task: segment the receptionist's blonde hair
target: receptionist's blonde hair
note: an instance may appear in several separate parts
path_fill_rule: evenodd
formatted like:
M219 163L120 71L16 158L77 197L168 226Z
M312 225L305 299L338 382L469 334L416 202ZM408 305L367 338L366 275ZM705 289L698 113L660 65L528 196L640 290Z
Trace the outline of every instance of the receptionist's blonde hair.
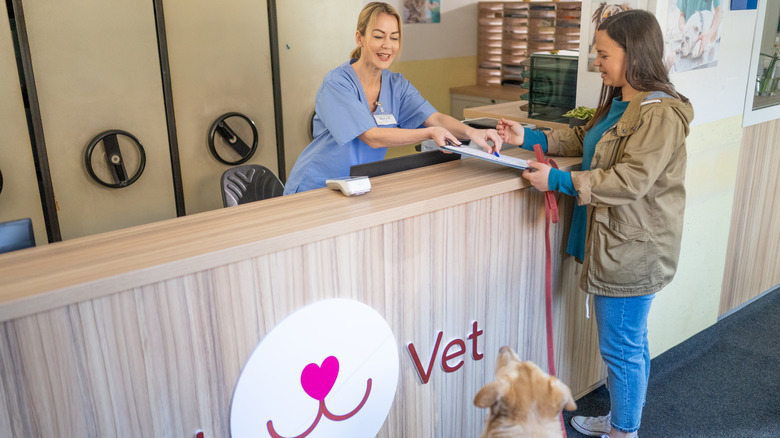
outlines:
M399 40L399 48L401 44L401 37L402 33L401 29L402 19L398 12L389 4L382 2L371 2L363 8L358 18L357 30L361 35L365 37L368 30L373 28L376 22L377 17L382 13L394 16L398 22ZM353 59L359 59L361 54L361 47L357 46L351 53L349 58Z

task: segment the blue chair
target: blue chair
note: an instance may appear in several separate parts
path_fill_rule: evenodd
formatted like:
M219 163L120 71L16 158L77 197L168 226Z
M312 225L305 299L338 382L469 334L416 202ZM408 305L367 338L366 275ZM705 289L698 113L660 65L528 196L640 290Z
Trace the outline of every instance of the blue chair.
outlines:
M31 218L21 219L0 223L0 253L4 253L35 246L35 241Z
M280 180L267 168L263 166L254 164L243 165L228 169L222 174L221 181L223 205L225 207L233 206L247 203L283 195L284 186Z

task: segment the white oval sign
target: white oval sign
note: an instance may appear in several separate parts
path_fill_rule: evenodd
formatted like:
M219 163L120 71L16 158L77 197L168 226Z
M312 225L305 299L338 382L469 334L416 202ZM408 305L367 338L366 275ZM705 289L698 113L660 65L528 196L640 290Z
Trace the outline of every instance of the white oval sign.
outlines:
M230 416L231 438L319 438L339 436L343 438L375 436L383 425L392 404L397 386L399 361L396 339L384 318L372 308L360 302L346 299L331 299L314 303L298 310L284 319L263 338L247 362L235 387Z

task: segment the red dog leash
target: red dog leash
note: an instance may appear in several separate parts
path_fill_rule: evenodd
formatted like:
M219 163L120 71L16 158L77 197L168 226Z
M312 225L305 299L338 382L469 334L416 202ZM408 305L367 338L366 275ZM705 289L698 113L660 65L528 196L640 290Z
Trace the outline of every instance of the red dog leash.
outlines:
M550 223L559 223L559 215L558 208L554 192L549 190L544 193L545 197L545 300L548 362L548 371L550 375L556 376L553 334L552 299L552 259L550 235ZM540 145L536 143L534 150L536 156L536 160L541 163L547 164L554 168L558 168L557 164L551 159L545 158ZM567 435L562 413L561 414L561 421L564 437L568 436Z
M548 371L550 375L555 376L556 372L554 356L553 331L552 316L552 260L550 236L550 223L559 223L559 214L554 192L550 191L545 191L545 198L545 294L547 345L548 361ZM557 164L551 159L546 159L542 153L541 146L538 144L534 146L534 151L536 155L536 160L541 163L547 164L557 169Z

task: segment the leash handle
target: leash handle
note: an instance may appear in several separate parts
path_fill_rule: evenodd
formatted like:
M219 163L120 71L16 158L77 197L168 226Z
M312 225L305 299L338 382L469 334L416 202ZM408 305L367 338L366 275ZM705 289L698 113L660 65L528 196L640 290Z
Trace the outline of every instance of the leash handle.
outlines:
M559 221L558 207L555 198L555 194L551 191L547 191L545 194L545 209L546 215L550 215L550 220L554 223L558 223ZM554 168L558 169L557 163L553 160L545 157L539 144L534 144L534 150L537 161L549 165Z
M559 223L559 214L554 192L549 190L544 193L545 197L545 299L548 369L549 375L556 376L553 333L552 296L552 259L550 235L550 223ZM540 145L535 143L534 148L536 159L539 162L547 164L557 169L557 164L551 159L545 158ZM565 424L562 412L560 418L564 437L567 437Z

